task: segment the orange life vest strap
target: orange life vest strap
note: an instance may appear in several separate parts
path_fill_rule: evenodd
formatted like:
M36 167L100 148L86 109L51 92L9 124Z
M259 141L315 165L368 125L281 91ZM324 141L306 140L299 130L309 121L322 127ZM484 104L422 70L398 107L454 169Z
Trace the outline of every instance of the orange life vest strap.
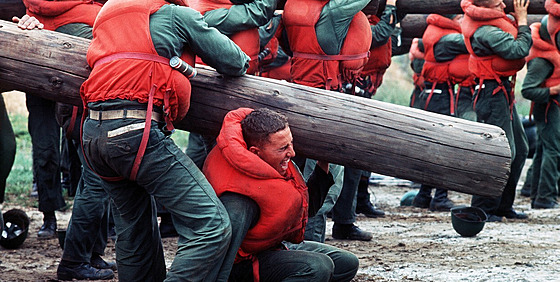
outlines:
M72 109L72 111L70 123L66 131L65 137L70 140L74 129L76 120L77 118L78 108L77 106L73 106Z
M293 52L293 57L295 57L305 59L323 60L332 61L356 60L363 59L369 57L369 50L368 52L357 54L347 54L331 55L327 55L315 54L307 53Z
M169 59L162 56L146 53L124 52L119 52L121 53L117 53L110 55L106 56L100 59L95 62L93 67L99 66L99 65L110 62L114 60L123 59L136 59L152 61L161 63L169 65Z

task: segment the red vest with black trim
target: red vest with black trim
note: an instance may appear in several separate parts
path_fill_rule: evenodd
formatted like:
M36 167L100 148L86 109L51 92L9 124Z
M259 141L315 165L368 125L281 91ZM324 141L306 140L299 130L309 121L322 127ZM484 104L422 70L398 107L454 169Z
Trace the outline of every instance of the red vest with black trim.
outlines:
M526 58L527 62L535 58L542 58L548 61L553 64L554 70L551 76L544 81L543 86L548 87L554 86L560 84L560 54L556 48L553 44L543 40L539 34L539 30L542 24L537 22L531 25L531 32L533 43L528 56Z
M249 29L237 32L229 37L232 41L238 45L242 51L248 55L251 59L249 63L249 67L246 73L249 74L255 74L258 70L258 57L260 50L260 40L258 28ZM188 2L190 7L198 11L203 15L207 12L213 10L222 8L229 9L233 5L230 0L189 0Z
M58 1L36 0L23 0L27 10L27 14L36 18L42 23L44 24L44 29L53 31L64 25L72 23L83 23L93 27L95 19L101 8L102 4L92 1Z
M386 44L376 47L371 47L368 60L362 71L362 76L372 75L378 73L385 73L386 69L391 65L392 47L391 38L389 38ZM369 22L372 27L376 25L380 20L377 16L373 15L368 16Z
M255 226L248 230L238 254L238 260L268 249L276 247L283 241L299 243L304 239L304 229L307 221L308 199L307 187L300 173L290 161L286 176L282 175L258 156L248 150L241 129L241 121L253 110L248 108L240 108L227 114L225 118L215 147L208 156L202 170L218 196L226 192L232 192L248 196L256 202L260 209L260 216Z
M451 61L443 62L437 62L434 53L434 46L443 36L455 33L461 33L460 25L456 22L443 16L436 14L430 14L426 21L428 25L423 35L422 39L425 49L425 61L422 72L422 75L426 81L434 83L442 83L449 82L450 79L449 74L449 65Z
M367 54L371 45L371 29L367 18L364 13L358 12L351 21L348 32L339 55L327 55L320 46L317 37L315 25L318 21L322 10L329 0L288 0L285 5L283 16L284 25L287 32L290 47L293 52L291 71L292 82L317 88L329 89L338 88L343 81L352 81L359 76L368 59ZM339 56L354 56L354 58L347 57L343 58Z
M469 68L469 64L470 54L458 54L454 59L450 61L448 70L449 72L449 77L452 84L458 84L461 86L470 86L475 84L474 75L470 72Z
M148 103L148 94L155 84L154 105L162 106L165 98L170 103L166 112L171 120L181 120L186 114L190 104L191 85L186 77L166 64L158 62L128 58L113 60L99 65L95 65L97 61L107 56L122 53L140 53L158 56L152 41L149 28L149 16L168 2L161 0L121 0L107 2L101 10L93 28L93 38L87 53L87 62L93 69L88 79L82 84L81 91L82 98L85 103L115 99L133 100L142 103ZM192 66L194 65L194 57L190 50L185 49L181 58ZM131 29L121 28L123 23L136 27Z
M549 14L547 25L547 29L552 39L552 43L554 47L558 49L560 47L557 44L556 40L558 33L560 30L560 3L558 3L554 0L546 0L545 3L545 8L546 10Z
M462 24L462 29L467 49L471 55L469 61L469 69L476 77L484 79L497 79L500 77L506 77L515 75L524 66L525 62L524 58L515 60L506 60L497 55L493 55L482 57L477 56L472 49L471 40L476 30L480 27L488 25L495 26L517 38L517 26L502 12L488 8L475 6L471 0L462 0L461 5L465 14Z

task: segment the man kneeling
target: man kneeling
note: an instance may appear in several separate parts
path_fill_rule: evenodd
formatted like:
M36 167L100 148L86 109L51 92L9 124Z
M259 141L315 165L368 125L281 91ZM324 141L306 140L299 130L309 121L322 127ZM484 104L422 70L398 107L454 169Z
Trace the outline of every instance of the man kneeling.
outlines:
M269 109L257 109L241 108L227 113L217 141L217 145L208 156L204 166L204 172L229 213L232 225L233 236L224 264L234 262L229 281L240 281L258 279L262 281L282 281L288 279L306 281L350 281L357 272L359 264L358 258L354 254L329 245L310 241L303 242L304 231L308 216L312 216L320 208L329 188L333 183L332 175L328 171L328 164L320 161L306 184L301 174L291 160L295 155L292 136L286 117Z

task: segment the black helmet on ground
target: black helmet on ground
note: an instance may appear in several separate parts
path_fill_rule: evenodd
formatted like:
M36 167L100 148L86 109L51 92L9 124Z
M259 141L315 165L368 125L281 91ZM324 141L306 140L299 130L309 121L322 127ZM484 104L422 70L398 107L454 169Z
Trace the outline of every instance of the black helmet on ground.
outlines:
M477 207L473 207L459 206L451 209L452 225L456 232L465 237L472 237L478 234L483 228L487 219L487 214L481 209Z
M13 209L8 211L3 214L3 221L4 219L3 229L0 235L0 245L8 249L15 249L22 245L26 239L28 235L28 231L30 220L26 213L22 210L18 209Z

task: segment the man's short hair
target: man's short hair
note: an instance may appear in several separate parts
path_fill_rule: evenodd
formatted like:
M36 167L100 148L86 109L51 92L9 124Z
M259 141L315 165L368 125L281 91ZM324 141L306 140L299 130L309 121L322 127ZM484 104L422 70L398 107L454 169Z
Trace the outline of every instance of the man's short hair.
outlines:
M483 7L488 7L492 0L473 0L473 4L476 6Z
M261 108L255 110L249 114L241 121L242 133L248 148L252 146L261 146L267 142L269 135L273 134L286 128L288 125L287 117L281 114L266 108Z

